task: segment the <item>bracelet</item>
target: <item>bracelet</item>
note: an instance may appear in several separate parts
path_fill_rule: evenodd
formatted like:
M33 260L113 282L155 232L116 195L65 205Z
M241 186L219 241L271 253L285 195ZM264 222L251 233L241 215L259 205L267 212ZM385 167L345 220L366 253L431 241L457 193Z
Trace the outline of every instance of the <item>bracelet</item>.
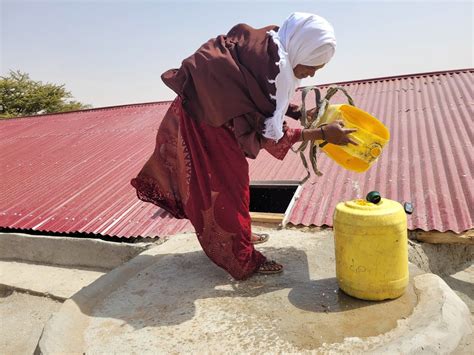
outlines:
M323 126L320 127L322 135L322 140L326 141L324 140L326 140L323 128Z
M302 129L301 134L302 141L306 140L304 138L304 131L306 130Z

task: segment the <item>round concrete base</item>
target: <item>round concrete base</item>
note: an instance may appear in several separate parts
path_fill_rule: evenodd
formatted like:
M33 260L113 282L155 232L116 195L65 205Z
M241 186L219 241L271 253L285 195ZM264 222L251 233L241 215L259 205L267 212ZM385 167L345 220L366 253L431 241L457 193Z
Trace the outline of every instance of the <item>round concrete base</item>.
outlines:
M224 271L212 264L202 251L194 234L175 236L165 243L144 252L130 261L105 275L70 298L46 325L37 350L46 354L58 353L149 353L230 352L234 353L291 352L319 351L323 352L380 351L414 353L428 349L445 354L455 349L461 338L472 331L469 309L438 276L422 273L411 267L412 278L406 293L398 299L380 302L363 301L350 297L339 290L335 276L332 233L328 231L313 233L283 230L270 232L270 241L257 247L268 257L284 264L286 270L281 275L255 276L243 282L234 281Z

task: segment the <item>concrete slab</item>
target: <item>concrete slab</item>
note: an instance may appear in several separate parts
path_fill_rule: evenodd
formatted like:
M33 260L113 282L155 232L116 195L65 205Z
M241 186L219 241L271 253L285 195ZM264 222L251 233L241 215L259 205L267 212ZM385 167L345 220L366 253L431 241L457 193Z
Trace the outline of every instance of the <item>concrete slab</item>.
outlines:
M401 319L395 329L379 336L362 339L357 337L345 339L343 343L337 344L326 344L320 349L329 354L352 353L383 354L454 354L461 344L465 351L465 346L471 346L464 341L472 336L473 330L468 307L449 287L441 278L436 275L428 273L414 277L416 291L419 298L418 303L412 315L405 319Z
M86 268L93 268L99 270L110 270L120 265L134 257L154 244L152 243L138 243L134 244L110 242L97 239L53 236L41 235L31 235L19 233L0 233L0 260L7 260L73 267Z
M331 231L308 233L284 230L272 231L270 241L259 247L267 256L285 264L285 271L282 275L256 276L242 282L234 281L222 270L213 265L203 253L194 235L190 234L172 237L168 242L144 252L129 262L107 274L66 301L61 309L47 323L37 349L45 354L60 353L126 353L243 352L250 353L273 352L347 351L345 341L352 339L351 344L368 350L390 345L395 350L406 332L411 339L433 328L438 339L451 338L441 350L454 350L461 338L472 331L467 307L440 278L431 274L416 276L403 296L396 300L381 302L370 302L353 299L338 290L334 267L334 251ZM403 348L408 354L432 339L423 335L420 340ZM424 302L417 304L417 294ZM411 316L416 304L416 317ZM412 268L412 276L417 274L416 268ZM455 336L449 334L451 329L457 332ZM444 319L444 307L449 317ZM430 303L433 296L436 302Z
M0 354L33 354L45 323L50 318L51 314L55 312L61 307L61 303L50 298L35 296L27 294L15 292L0 288Z
M474 245L460 244L436 244L420 243L409 241L409 260L426 272L432 272L440 276L446 283L460 298L468 307L471 313L471 324L474 324L474 267L473 263L474 257ZM460 344L452 354L455 355L469 355L474 354L474 338L472 334L465 337L461 340Z
M45 296L58 300L63 301L69 298L84 287L90 284L106 273L94 270L59 267L57 266L9 261L0 261L0 286L18 291Z

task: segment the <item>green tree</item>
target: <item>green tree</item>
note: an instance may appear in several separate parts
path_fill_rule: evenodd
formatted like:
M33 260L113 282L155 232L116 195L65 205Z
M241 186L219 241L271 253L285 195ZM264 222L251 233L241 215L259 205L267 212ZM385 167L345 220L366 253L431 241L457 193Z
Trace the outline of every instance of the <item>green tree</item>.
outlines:
M29 74L10 70L9 75L4 77L0 75L0 118L8 118L70 111L91 108L91 105L86 105L76 101L70 100L73 97L71 93L65 89L64 85L59 85L31 80Z

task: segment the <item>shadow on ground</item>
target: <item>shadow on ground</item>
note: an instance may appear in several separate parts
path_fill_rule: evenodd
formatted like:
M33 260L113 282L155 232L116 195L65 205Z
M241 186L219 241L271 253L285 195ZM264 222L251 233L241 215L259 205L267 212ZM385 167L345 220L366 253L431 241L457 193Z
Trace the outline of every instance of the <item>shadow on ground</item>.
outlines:
M385 310L383 304L395 301L379 302L364 301L352 298L341 291L334 276L334 270L324 265L327 261L321 260L319 266L317 260L313 267L319 271L313 276L322 278L311 279L307 254L300 249L290 248L264 248L265 253L268 257L276 259L285 265L285 273L274 275L256 275L244 281L235 281L223 270L215 266L202 251L152 256L141 255L136 258L141 262L150 265L122 284L121 287L100 302L89 315L95 317L119 319L136 329L174 325L189 321L196 316L196 301L208 299L221 299L218 307L231 307L237 303L228 299L241 298L246 305L242 312L251 312L255 301L255 306L261 304L261 296L285 290L285 299L281 299L281 295L275 299L273 305L264 305L268 311L284 315L284 311L280 309L271 311L272 307L292 305L301 311L317 313L345 312L373 306L376 316L384 317ZM408 297L401 302L408 305L416 303ZM398 313L394 320L398 319Z

